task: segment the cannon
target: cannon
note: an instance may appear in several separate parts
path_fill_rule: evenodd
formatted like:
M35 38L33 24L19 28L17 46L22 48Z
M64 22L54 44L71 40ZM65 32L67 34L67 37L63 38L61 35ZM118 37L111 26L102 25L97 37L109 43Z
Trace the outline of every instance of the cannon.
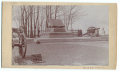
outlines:
M99 30L100 28L93 27L89 27L87 30L87 32L81 36L87 35L93 37L99 37Z
M24 58L26 53L27 47L27 43L25 35L23 33L19 35L19 43L13 43L13 39L12 42L12 47L14 50L14 46L18 46L19 48L19 54L20 58Z
M18 29L16 33L20 36L18 36L19 38L19 39L18 43L13 43L13 38L12 41L12 48L14 48L14 46L18 46L19 48L19 52L20 58L24 58L26 53L27 48L27 44L26 37L23 31L24 31L22 26L21 28L20 26L20 30L18 32ZM13 30L14 32L14 29ZM13 33L12 34L13 36Z
M98 37L99 35L99 30L100 28L93 27L90 27L87 29L87 33L88 35L94 37L92 36Z

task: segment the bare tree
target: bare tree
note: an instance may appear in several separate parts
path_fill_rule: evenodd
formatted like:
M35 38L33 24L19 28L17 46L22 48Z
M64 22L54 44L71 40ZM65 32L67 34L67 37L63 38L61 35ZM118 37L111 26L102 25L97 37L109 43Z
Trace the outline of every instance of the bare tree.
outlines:
M45 12L44 14L45 8L45 6L37 6L37 16L36 20L38 33L38 37L39 37L39 33L42 33L43 23L46 17L45 16Z
M71 26L71 30L72 28L72 24L79 20L83 15L84 17L84 12L81 12L81 6L72 5L70 6L62 6L62 14L61 15L63 16L63 20L67 31L69 26L70 24Z
M56 5L55 8L55 19L56 19L59 7L59 6Z
M40 22L41 28L41 32L42 34L43 23L45 18L44 7L43 5L40 11ZM50 14L50 16L51 16L51 15Z
M33 6L30 6L30 38L33 38L33 35L32 24L33 26L32 22L33 10Z
M48 9L49 11L49 6L46 5L46 26L48 29L48 25L49 15Z
M34 17L34 21L33 19L34 23L34 38L36 35L36 27L35 16L35 5L34 7L34 15L33 13Z

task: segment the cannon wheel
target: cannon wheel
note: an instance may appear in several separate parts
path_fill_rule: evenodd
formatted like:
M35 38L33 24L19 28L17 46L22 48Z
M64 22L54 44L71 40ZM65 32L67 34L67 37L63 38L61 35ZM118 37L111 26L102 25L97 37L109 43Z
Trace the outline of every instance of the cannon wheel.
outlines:
M27 47L26 39L25 36L21 35L19 38L19 52L20 58L24 58L26 53Z
M95 33L90 33L90 36L93 37L95 36Z

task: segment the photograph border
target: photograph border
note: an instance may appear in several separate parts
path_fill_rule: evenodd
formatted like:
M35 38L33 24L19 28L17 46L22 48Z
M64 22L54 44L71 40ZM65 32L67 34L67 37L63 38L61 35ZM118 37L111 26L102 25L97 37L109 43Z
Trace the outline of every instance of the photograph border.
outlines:
M2 5L2 68L38 68L49 69L47 68L52 69L116 69L117 61L117 4L115 3L72 3L56 2L3 2ZM109 66L41 66L25 65L12 65L12 44L11 46L12 40L12 6L15 5L108 5L109 7Z

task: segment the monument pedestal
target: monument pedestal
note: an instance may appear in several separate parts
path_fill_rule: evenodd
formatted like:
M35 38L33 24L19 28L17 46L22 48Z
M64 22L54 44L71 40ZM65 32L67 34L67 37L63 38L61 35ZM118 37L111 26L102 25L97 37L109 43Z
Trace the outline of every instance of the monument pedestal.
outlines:
M63 38L72 37L72 34L70 33L64 32L66 33L58 32L57 33L55 32L53 33L43 33L41 36L41 38Z
M44 31L47 32L66 32L65 29L66 28L48 28Z
M63 38L72 37L72 34L68 32L65 31L65 28L47 28L45 32L45 34L44 32L41 36L41 38Z

